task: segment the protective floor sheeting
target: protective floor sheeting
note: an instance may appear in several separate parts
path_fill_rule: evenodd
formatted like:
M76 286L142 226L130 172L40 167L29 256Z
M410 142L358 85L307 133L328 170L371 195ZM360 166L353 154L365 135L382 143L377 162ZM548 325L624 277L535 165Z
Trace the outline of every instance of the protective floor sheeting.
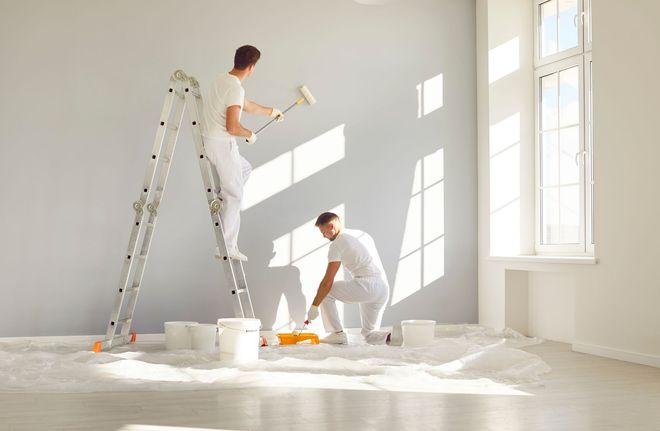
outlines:
M538 339L525 337L512 330L497 331L478 325L438 325L432 346L417 348L366 345L359 335L349 335L350 345L314 345L272 346L260 348L258 363L238 364L219 361L217 353L205 353L187 350L165 351L163 345L135 345L118 347L110 352L92 353L89 345L22 341L0 342L0 392L93 392L139 390L198 390L237 387L274 387L336 388L359 390L382 390L451 393L467 393L525 395L524 386L541 384L541 375L551 370L540 357L519 348L540 343Z

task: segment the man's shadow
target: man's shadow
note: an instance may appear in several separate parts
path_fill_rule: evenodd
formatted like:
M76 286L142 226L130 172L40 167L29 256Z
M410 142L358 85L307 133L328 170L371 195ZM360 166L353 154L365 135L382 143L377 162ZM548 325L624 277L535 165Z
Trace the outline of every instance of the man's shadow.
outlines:
M249 259L248 266L255 269L249 272L252 277L247 281L250 287L251 297L256 317L261 320L263 330L271 330L271 328L277 332L287 332L291 329L302 327L306 311L306 299L302 291L302 285L300 279L300 271L297 267L290 265L269 267L270 263L275 255L273 242L269 242L261 246L249 249ZM277 313L283 295L287 305L285 315L278 318Z

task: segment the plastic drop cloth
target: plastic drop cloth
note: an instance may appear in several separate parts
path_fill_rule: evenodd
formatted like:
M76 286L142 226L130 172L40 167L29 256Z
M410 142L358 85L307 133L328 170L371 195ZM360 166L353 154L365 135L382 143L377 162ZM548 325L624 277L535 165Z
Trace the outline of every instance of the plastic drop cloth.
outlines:
M539 356L519 349L540 343L539 339L525 337L509 328L499 332L480 325L437 325L433 345L417 348L367 345L359 335L349 334L349 345L274 345L260 348L258 362L242 364L219 361L219 354L188 350L166 351L161 344L137 344L118 347L108 352L92 353L89 345L23 341L0 341L0 392L91 392L141 390L194 390L239 387L292 387L414 391L452 393L484 393L522 395L521 385L540 384L542 375L551 369Z

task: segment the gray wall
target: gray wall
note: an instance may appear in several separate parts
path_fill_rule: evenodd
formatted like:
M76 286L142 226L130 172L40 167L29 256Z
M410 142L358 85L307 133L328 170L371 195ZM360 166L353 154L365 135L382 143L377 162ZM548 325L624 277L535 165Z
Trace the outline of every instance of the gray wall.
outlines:
M104 334L113 301L133 214L130 205L137 197L151 148L169 74L178 67L197 77L205 89L216 73L229 70L234 49L247 42L259 47L263 55L254 75L244 83L249 99L283 108L298 96L296 87L305 82L319 102L314 106L294 109L285 122L265 132L254 147L242 147L242 152L255 168L337 126L344 124L346 157L244 212L240 246L250 259L247 269L257 315L272 325L281 293L286 294L294 317L299 318L316 287L301 279L301 268L290 266L268 267L273 241L330 208L343 203L349 226L366 230L375 238L391 283L395 281L416 161L442 148L444 152L444 276L386 310L384 324L406 318L433 318L442 322L476 322L476 184L475 5L465 0L410 0L369 7L350 1L196 1L184 3L172 1L70 1L2 1L0 20L0 195L1 273L0 336ZM139 333L162 332L163 320L212 320L233 314L220 267L212 257L214 243L189 128L181 133L133 326ZM443 107L419 119L416 85L442 72L444 84ZM360 326L356 307L346 307L346 325ZM264 119L245 116L247 127L258 127Z

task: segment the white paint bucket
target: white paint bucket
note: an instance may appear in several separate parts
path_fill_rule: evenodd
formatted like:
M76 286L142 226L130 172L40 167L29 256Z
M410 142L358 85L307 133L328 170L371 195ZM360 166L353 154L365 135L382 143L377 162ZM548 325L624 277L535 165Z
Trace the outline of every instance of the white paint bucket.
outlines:
M247 361L253 361L258 359L258 351L260 342L259 337L259 332L261 325L260 319L244 318L222 318L218 320L220 360Z
M170 321L164 323L165 336L166 342L166 350L191 349L191 342L188 325L195 324L198 322L186 321Z
M433 320L405 320L401 322L403 341L403 346L408 347L421 347L430 345L432 343L434 336L436 322Z
M217 330L217 324L209 324L199 323L197 324L192 324L188 325L189 333L190 331L191 347L194 350L205 351L209 352L215 350L216 346Z

